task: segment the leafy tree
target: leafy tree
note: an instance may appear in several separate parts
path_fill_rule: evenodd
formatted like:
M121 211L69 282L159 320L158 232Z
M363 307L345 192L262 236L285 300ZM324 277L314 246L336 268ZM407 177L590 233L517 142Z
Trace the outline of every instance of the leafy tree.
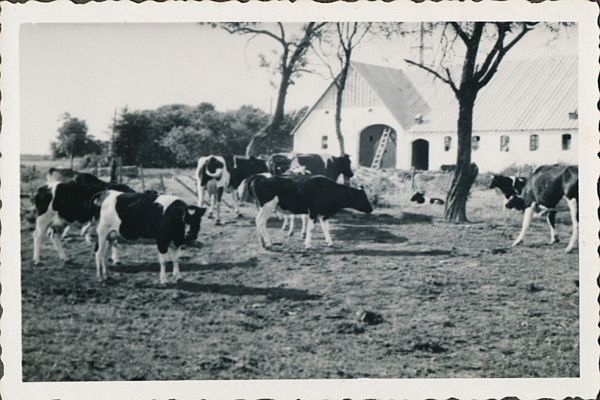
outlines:
M67 157L70 159L70 167L73 168L73 163L74 157L83 156L87 154L99 154L102 150L101 142L89 136L88 135L88 128L85 121L71 116L68 112L61 116L62 123L58 130L58 136L56 141L51 143L51 150L54 158Z
M253 135L246 149L246 156L257 155L261 141L277 132L284 118L285 101L289 87L293 84L293 79L303 72L307 72L307 64L306 55L312 41L320 35L322 28L328 23L321 23L311 22L303 24L298 35L287 31L282 23L270 24L246 22L213 23L215 27L219 26L231 34L255 36L259 35L273 39L279 44L281 52L275 68L280 75L277 100L273 116L269 123ZM270 62L262 56L260 66L271 67Z
M462 65L459 79L453 76L450 69L441 62L436 68L429 67L421 61L404 60L409 63L425 70L443 82L450 86L459 104L459 112L457 124L458 146L456 167L447 198L444 215L447 221L462 222L467 222L466 204L470 190L478 173L477 165L471 162L471 144L473 117L474 108L479 91L488 84L497 71L504 57L526 34L536 27L537 23L527 22L446 22L443 29L450 28L455 34L454 39L442 41L442 50L445 55L451 52L461 55ZM486 40L490 42L492 46L486 46Z

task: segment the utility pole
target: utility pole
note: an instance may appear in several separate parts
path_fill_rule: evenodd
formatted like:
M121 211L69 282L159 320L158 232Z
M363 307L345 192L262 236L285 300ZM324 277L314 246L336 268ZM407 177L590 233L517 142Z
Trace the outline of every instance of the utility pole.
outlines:
M110 158L111 162L110 177L110 183L117 183L118 180L117 175L117 168L116 151L114 143L115 143L115 135L116 137L115 128L116 124L117 110L115 109L113 117L112 128L110 147Z

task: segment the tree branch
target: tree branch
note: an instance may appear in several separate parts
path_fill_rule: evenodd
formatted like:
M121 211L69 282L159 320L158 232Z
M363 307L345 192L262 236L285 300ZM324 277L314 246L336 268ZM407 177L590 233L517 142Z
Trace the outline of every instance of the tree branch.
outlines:
M443 82L449 85L456 95L458 95L458 90L455 85L453 81L452 82L449 71L446 67L446 73L447 71L448 78L444 78L441 74L434 70L428 67L414 61L407 59L403 60L409 64L414 65L432 74Z
M470 46L471 42L471 38L469 36L461 27L459 23L455 22L450 22L450 24L454 29L459 36L467 46Z
M232 34L247 34L251 33L264 35L268 36L272 38L284 46L287 45L283 37L279 37L272 32L264 29L259 29L248 27L243 27L239 26L235 27L230 27L224 24L220 26L229 33Z

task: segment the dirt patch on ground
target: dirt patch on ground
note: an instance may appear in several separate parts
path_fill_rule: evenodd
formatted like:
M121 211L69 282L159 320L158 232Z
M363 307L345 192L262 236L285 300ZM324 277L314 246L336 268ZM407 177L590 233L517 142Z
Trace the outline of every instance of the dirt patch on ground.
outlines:
M298 231L288 240L275 219L269 225L275 239L282 243L271 251L262 250L255 235L253 207L243 209L245 217L238 219L224 206L225 225L217 227L211 219L204 219L198 246L185 248L182 265L183 281L159 286L156 247L148 243L129 245L122 254L123 265L111 267L107 284L96 283L93 247L75 235L64 245L73 262L61 267L48 239L43 246L43 266L31 265L32 242L30 224L23 222L22 264L23 372L24 381L289 378L542 377L578 376L578 254L563 254L565 243L548 246L549 234L544 222L537 219L522 247L509 248L519 229L520 218L514 213L505 220L500 209L500 200L491 190L474 191L469 204L472 223L458 226L441 221L442 207L409 204L407 191L396 194L397 207L377 209L373 215L342 213L332 223L334 248L325 247L321 232L316 228L316 249L305 251ZM357 317L360 310L376 313L382 318L375 325ZM571 229L559 217L558 232L565 241Z

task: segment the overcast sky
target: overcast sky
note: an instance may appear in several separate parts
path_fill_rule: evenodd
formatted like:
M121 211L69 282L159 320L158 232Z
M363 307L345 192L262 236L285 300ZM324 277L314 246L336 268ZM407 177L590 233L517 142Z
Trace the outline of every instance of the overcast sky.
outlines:
M276 91L269 83L273 78L269 71L258 66L258 54L268 55L277 47L272 40L258 37L249 42L247 37L233 36L221 30L195 24L25 24L20 29L21 152L25 154L45 154L50 152L50 143L56 136L60 116L65 112L87 121L90 134L103 139L107 138L114 111L126 106L131 110L152 108L175 103L194 105L204 102L211 102L220 110L234 109L246 103L269 111L271 103L275 101ZM394 40L371 39L361 44L354 55L357 61L406 68L402 60L408 58L418 59L417 40L416 38L399 37ZM531 32L513 49L507 58L524 58L577 53L577 40L575 29L568 34L562 34L556 41L546 32ZM290 91L286 105L287 110L313 104L329 83L326 70L319 67L321 74L307 75L299 79ZM313 56L311 63L318 67L319 60ZM427 43L432 46L431 55L436 52L435 43Z

